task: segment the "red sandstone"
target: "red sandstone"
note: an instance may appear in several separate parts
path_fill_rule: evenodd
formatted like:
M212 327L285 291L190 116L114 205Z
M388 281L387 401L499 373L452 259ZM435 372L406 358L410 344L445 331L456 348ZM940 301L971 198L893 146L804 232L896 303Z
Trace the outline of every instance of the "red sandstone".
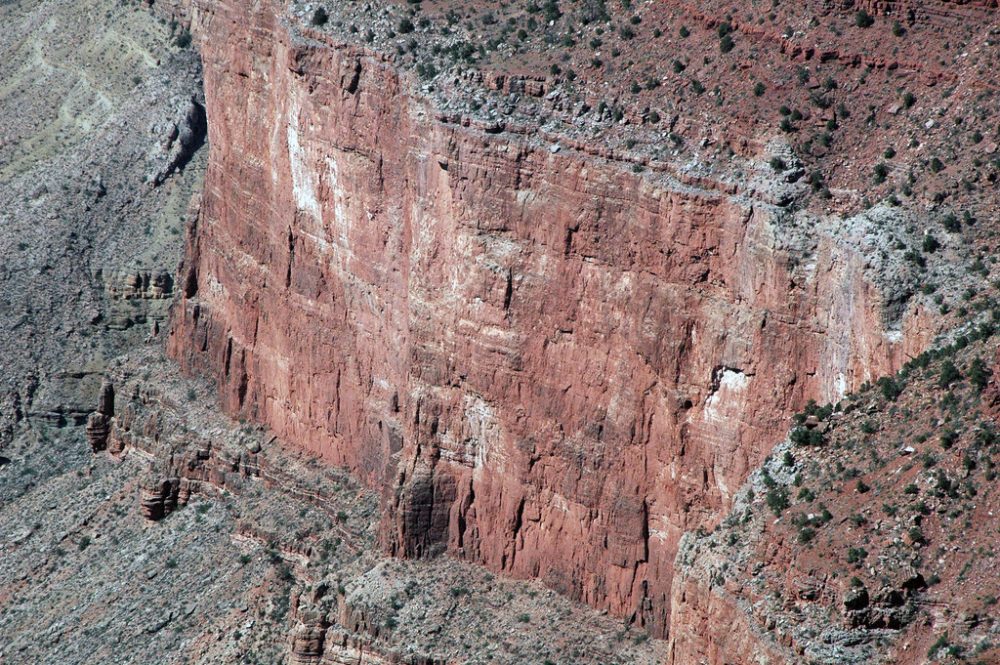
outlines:
M212 35L202 41L211 152L204 198L181 278L184 298L175 311L169 351L187 369L216 377L226 411L268 424L282 439L350 469L385 494L384 545L394 555L419 556L443 550L515 576L539 578L558 590L664 633L668 621L674 555L682 532L717 522L743 480L785 433L789 413L810 398L829 400L897 367L925 344L931 331L921 310L908 311L898 336L884 329L881 296L863 277L863 258L832 238L820 242L810 271L782 246L770 207L714 186L699 187L628 172L622 166L568 148L555 154L530 138L444 123L391 63L359 47L331 47L294 38L278 20L279 6L215 2L195 16L195 31Z

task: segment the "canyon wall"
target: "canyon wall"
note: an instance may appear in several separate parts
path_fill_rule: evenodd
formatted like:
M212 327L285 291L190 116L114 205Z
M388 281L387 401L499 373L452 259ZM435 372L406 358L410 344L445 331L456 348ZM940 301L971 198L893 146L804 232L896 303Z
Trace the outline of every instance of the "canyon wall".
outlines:
M211 156L199 219L190 234L168 349L186 370L214 377L226 411L267 425L287 443L313 451L384 492L383 542L389 552L409 558L445 551L514 576L538 578L557 590L663 633L669 617L672 569L679 538L686 530L716 523L740 484L788 428L788 415L811 397L825 401L895 368L922 342L917 317L904 316L890 335L879 290L864 280L864 259L845 242L818 234L808 257L787 239L780 208L729 185L685 182L545 143L529 133L509 134L446 118L389 59L354 45L330 43L287 27L280 2L203 1L191 13L203 58Z

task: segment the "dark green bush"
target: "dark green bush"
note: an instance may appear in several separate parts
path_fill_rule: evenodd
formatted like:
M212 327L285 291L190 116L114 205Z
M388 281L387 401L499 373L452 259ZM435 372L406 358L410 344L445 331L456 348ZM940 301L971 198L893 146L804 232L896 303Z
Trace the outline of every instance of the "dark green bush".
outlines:
M315 10L311 19L312 25L317 26L322 26L326 24L329 20L329 16L327 12L324 7L320 7Z
M884 398L890 401L895 401L902 392L902 386L892 377L882 377L878 379L877 384Z
M767 505L776 516L780 516L789 506L789 498L786 488L776 487L768 491L766 497L766 501Z
M825 435L817 428L811 429L804 427L797 427L791 431L790 439L793 444L800 446L819 446L825 444Z
M976 356L971 363L968 373L970 383L980 392L986 387L992 375L992 371L987 366L981 357Z
M947 359L942 364L938 383L939 387L945 388L954 382L961 379L962 377L961 373L951 359Z

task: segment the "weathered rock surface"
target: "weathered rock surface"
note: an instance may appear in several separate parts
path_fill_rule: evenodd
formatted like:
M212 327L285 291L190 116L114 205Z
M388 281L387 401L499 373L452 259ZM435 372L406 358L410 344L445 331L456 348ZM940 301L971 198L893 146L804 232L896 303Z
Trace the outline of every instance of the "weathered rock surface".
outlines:
M181 232L189 202L199 187L207 150L189 153L183 166L157 147L171 121L171 101L191 100L200 94L200 68L195 52L172 45L168 28L135 3L119 4L90 0L73 3L49 0L43 3L5 2L0 7L0 222L0 369L0 448L10 443L19 428L36 425L54 428L84 425L94 409L108 360L145 341L147 330L140 324L161 325L167 318L172 280L182 246ZM101 413L91 418L93 442L103 446L107 421ZM147 170L172 174L153 190L143 178Z
M851 399L840 413L805 418L806 437L826 436L830 445L769 451L787 430L787 414L810 398L834 400L920 351L936 331L950 329L953 341L992 314L997 182L995 2L889 1L773 3L767 13L726 2L544 2L545 22L531 3L433 2L330 3L324 24L311 1L167 0L142 3L50 0L0 3L0 477L0 662L461 663L917 663L958 653L997 661L994 532L997 383L973 393L973 353L996 354L982 344L956 357L963 379L922 376L891 406L894 383ZM189 376L162 362L159 332L176 295L171 350ZM197 201L206 129L215 143L204 209ZM513 581L448 557L424 557L441 551L549 585ZM202 97L189 26L208 66L208 99ZM787 492L787 519L767 513L775 487ZM193 219L184 267L175 273L184 221ZM610 611L611 617L569 602L551 588ZM312 452L363 477L366 490Z
M822 419L827 427L822 444L783 443L740 492L732 513L714 532L688 533L682 540L674 583L668 663L738 663L859 665L876 662L910 665L964 655L973 662L994 663L1000 657L994 637L1000 629L994 610L1000 583L993 573L997 557L994 516L1000 508L995 458L1000 452L992 398L1000 365L982 359L996 357L995 325L985 322L953 344L915 358L893 381L849 397ZM968 380L941 383L942 368L953 361ZM949 402L966 404L960 412L950 412ZM908 453L900 449L900 440L912 444Z
M213 35L202 41L211 154L201 215L190 239L168 348L184 367L217 379L226 411L266 423L283 439L351 469L386 496L382 541L395 555L418 556L444 550L519 577L539 577L553 588L661 631L666 627L674 555L682 532L717 521L735 489L784 431L790 411L810 398L830 399L896 367L925 343L928 324L917 309L890 317L881 291L866 279L864 255L846 238L794 231L788 211L709 177L688 185L666 174L637 175L614 163L569 148L556 151L525 136L447 123L385 59L360 47L305 39L283 23L278 3L211 2L195 15L194 32Z
M561 662L654 665L663 661L665 644L531 583L498 579L481 568L447 558L415 563L387 559L377 548L378 497L338 470L276 444L271 435L257 428L236 426L209 400L192 399L188 391L209 388L182 378L152 345L115 362L107 371L117 391L110 451L92 454L81 427L64 427L43 440L28 433L18 438L0 462L0 660L5 663L233 663L391 663L421 665L456 663L517 665L534 659ZM158 487L156 509L173 508L160 521L149 522L143 490L149 480L169 482Z

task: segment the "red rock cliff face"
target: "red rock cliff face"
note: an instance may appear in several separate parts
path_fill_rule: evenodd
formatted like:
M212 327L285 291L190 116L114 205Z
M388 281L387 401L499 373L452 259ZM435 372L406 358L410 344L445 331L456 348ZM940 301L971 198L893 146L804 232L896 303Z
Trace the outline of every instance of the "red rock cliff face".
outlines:
M789 411L811 397L826 399L893 368L918 338L906 328L895 344L884 333L880 295L862 279L862 259L831 240L821 240L807 266L786 251L770 205L708 185L693 187L569 150L554 152L526 137L445 123L390 63L358 48L301 40L282 27L279 4L206 1L194 11L194 32L202 34L211 157L200 218L190 240L181 301L175 311L169 349L185 368L216 377L224 406L230 413L266 423L287 442L315 452L385 490L384 543L393 554L413 557L444 550L515 576L533 577L584 601L662 631L667 626L673 561L679 537L686 530L715 522L746 475L782 435Z

